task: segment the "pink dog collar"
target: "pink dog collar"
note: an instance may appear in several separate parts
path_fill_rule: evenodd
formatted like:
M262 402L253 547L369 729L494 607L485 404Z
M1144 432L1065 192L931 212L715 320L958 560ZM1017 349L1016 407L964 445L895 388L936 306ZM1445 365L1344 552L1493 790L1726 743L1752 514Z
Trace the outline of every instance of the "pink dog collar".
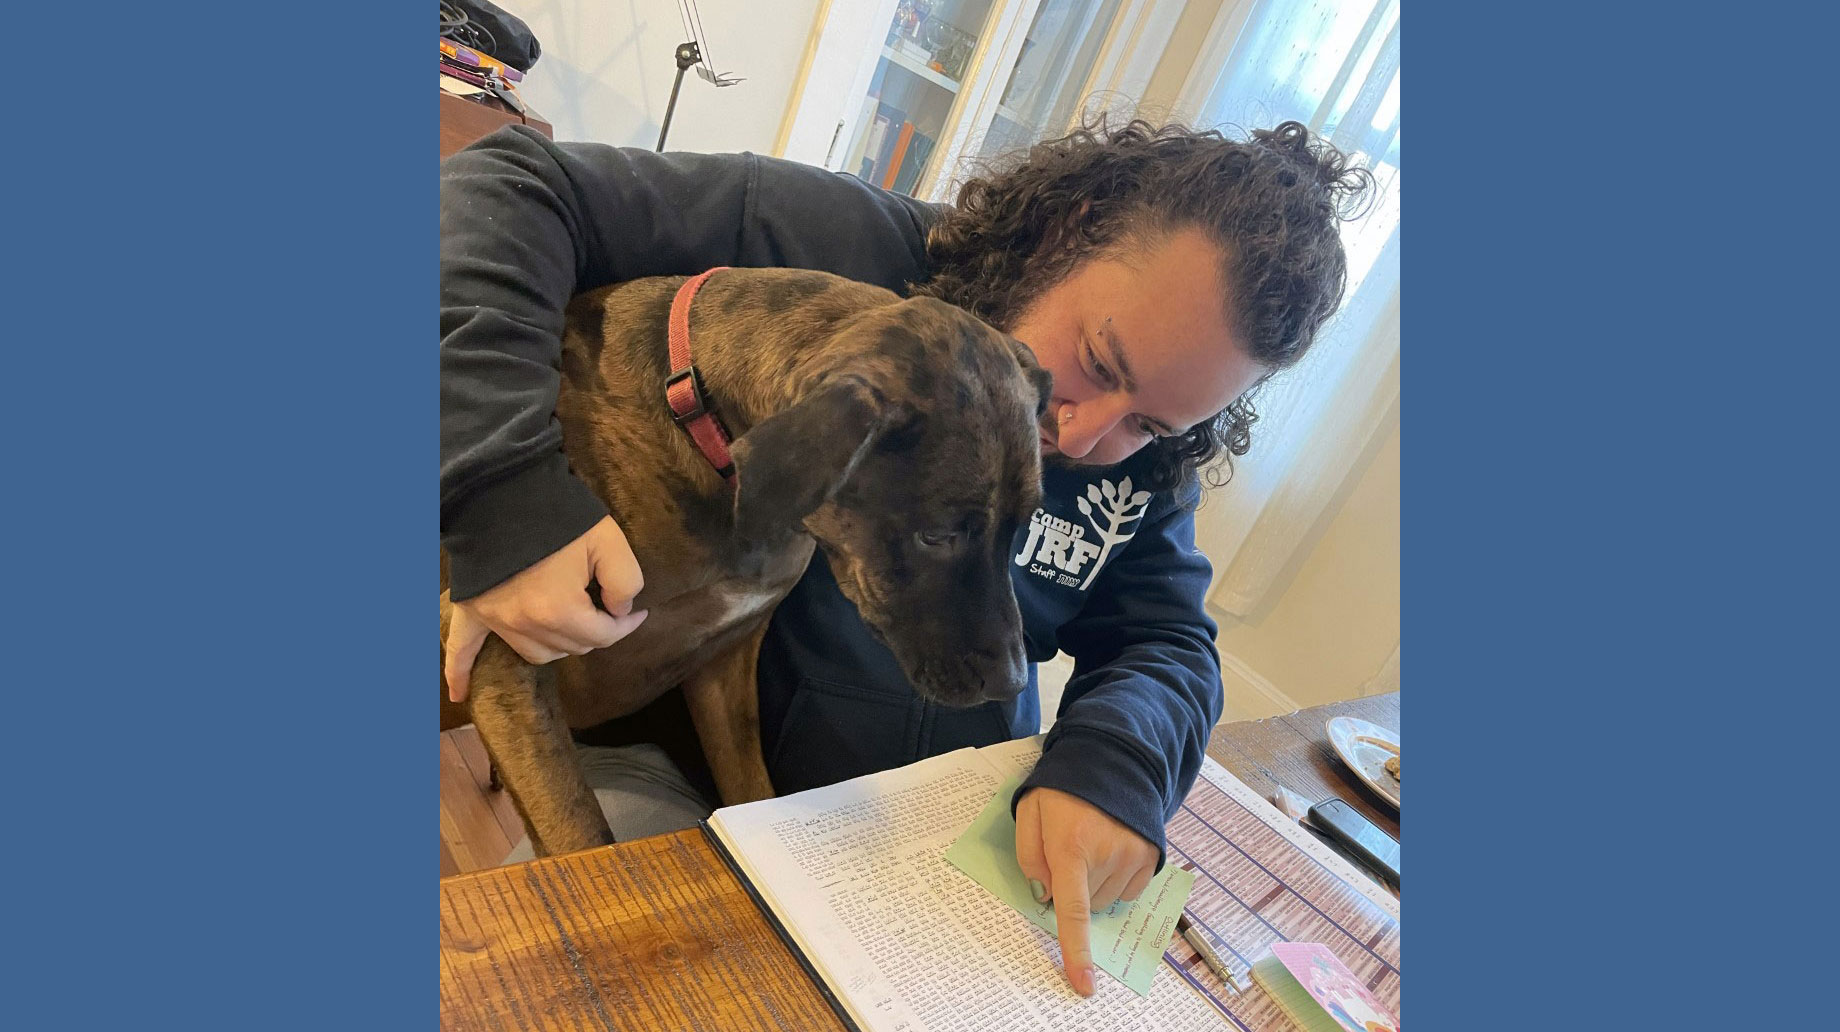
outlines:
M729 267L715 267L686 281L675 295L669 315L668 330L670 361L673 370L666 382L666 397L676 423L689 434L707 460L732 485L736 473L729 447L729 434L711 410L699 372L691 359L689 332L689 311L692 300L699 289L712 275Z

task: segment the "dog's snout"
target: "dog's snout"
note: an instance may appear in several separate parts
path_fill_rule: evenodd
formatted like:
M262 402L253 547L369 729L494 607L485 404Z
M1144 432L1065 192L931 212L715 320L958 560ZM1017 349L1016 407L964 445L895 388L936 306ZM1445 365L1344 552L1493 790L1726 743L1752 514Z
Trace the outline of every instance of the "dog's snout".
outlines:
M950 706L972 706L987 702L1003 702L1013 699L1027 689L1029 681L1027 659L1018 641L1013 648L972 648L953 654L931 653L925 658L905 663L915 687L923 697Z
M972 655L971 660L978 673L978 681L982 684L981 696L986 701L1007 701L1021 694L1028 687L1028 671L1026 655L1019 646L999 652L980 649Z

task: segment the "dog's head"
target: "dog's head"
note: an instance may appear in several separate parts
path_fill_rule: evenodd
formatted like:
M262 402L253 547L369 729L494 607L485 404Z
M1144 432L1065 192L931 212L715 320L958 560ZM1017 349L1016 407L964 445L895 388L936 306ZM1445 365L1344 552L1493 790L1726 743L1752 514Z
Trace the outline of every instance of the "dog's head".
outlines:
M813 375L797 403L755 426L735 442L737 533L758 541L803 529L819 541L841 588L924 697L959 706L1014 697L1028 684L1021 621L1010 578L1012 538L1040 500L1040 456L1037 424L1050 396L1051 380L1020 343L952 305L918 297L869 311L849 323L824 351L825 372Z

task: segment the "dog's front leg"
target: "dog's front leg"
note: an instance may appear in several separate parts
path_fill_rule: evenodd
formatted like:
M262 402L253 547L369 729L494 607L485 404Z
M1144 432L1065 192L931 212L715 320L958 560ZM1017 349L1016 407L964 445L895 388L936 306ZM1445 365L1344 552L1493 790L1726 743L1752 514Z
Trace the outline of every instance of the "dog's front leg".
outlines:
M562 709L554 666L534 667L494 634L483 645L472 670L468 703L471 717L496 769L522 817L536 856L547 856L613 843L612 832L581 772ZM451 605L445 592L441 596L443 642L451 621Z
M761 746L756 672L759 650L767 629L766 621L690 677L682 686L691 717L724 806L768 798L775 794L764 764Z

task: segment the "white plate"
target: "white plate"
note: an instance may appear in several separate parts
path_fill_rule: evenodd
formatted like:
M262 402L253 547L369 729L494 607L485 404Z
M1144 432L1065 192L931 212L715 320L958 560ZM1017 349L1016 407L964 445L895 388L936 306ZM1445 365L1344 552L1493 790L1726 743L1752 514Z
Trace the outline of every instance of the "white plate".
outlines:
M1384 763L1395 754L1399 747L1399 736L1372 723L1348 716L1338 716L1327 721L1325 728L1333 748L1348 767L1373 790L1397 809L1400 805L1400 782L1384 770ZM1366 738L1392 745L1391 750Z

